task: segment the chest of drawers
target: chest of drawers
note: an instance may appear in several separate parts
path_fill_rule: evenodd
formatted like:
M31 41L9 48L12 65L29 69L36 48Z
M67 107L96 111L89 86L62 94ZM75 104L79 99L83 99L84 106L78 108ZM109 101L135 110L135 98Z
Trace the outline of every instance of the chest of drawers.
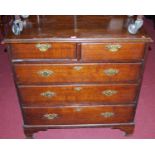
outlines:
M76 24L73 16L40 16L40 23L37 23L36 16L31 16L27 21L27 26L20 35L16 36L9 32L4 42L8 44L8 48L12 65L13 72L21 109L23 116L24 124L23 128L26 136L31 138L34 132L55 128L80 127L109 127L115 129L119 129L123 131L127 134L131 134L134 129L134 119L141 85L145 59L147 51L147 43L151 41L142 28L136 35L130 35L125 27L126 16L76 16Z

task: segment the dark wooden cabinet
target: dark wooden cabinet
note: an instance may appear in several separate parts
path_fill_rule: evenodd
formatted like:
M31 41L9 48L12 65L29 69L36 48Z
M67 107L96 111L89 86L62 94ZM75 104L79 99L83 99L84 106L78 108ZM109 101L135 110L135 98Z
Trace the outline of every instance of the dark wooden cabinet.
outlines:
M14 75L14 79L18 94L24 122L24 129L26 137L32 137L33 133L42 130L53 128L82 127L108 127L122 130L129 134L133 132L135 123L134 120L143 74L144 67L148 44L152 40L145 32L143 28L135 35L129 34L126 27L127 16L76 16L76 23L74 16L40 16L39 24L35 15L30 17L26 20L26 24L20 35L16 36L11 32L11 27L4 41L8 46Z

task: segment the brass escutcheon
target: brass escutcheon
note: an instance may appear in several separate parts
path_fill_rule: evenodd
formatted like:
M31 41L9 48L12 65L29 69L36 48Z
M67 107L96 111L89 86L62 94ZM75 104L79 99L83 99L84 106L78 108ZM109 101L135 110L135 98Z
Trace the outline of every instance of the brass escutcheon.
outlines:
M74 66L73 68L74 70L79 71L80 70L84 68L81 66Z
M110 69L105 69L103 72L108 76L113 76L119 73L119 70L118 69L108 68Z
M42 92L40 95L44 97L50 98L55 96L57 94L55 92L47 91L46 92Z
M110 52L114 52L113 53L118 51L122 46L118 44L113 45L115 44L108 44L110 45L106 45L106 50L107 48Z
M80 87L75 87L74 90L78 92L82 90L82 88Z
M51 44L42 44L38 43L40 44L36 44L36 48L40 49L39 50L39 51L44 52L46 52L50 47L51 49Z
M100 114L102 116L106 118L113 117L115 114L112 112L104 112Z
M106 96L111 96L118 93L118 91L114 90L104 90L106 91L102 91L102 94Z
M52 75L54 72L51 70L41 70L37 72L40 76L44 77L48 77Z
M82 108L80 107L76 107L75 110L76 111L78 112L82 110Z
M56 118L58 118L58 114L54 113L50 114L45 114L44 113L43 118L49 119L47 120L52 120Z

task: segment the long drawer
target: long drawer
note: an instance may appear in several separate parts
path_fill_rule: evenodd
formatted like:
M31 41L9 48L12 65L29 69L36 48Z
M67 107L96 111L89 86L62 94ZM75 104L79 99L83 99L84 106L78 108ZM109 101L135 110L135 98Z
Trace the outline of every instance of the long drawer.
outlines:
M134 107L132 106L90 106L86 107L80 106L82 107L73 107L53 108L25 108L23 109L25 114L25 124L30 125L63 125L82 124L94 124L113 123L122 123L131 122L133 121L134 113Z
M141 63L101 63L103 64L97 63L85 63L81 64L77 63L78 64L14 64L15 71L16 75L16 79L18 84L24 84L55 83L76 83L99 82L103 82L107 83L114 82L136 82L139 80L141 73L141 67L142 67Z
M19 86L20 95L22 100L22 103L24 103L27 105L36 104L34 105L40 104L45 105L43 104L47 103L55 105L60 102L67 102L68 104L75 103L77 104L81 102L90 102L88 103L94 102L98 102L117 103L121 104L120 103L124 104L124 102L129 103L134 101L136 96L137 92L138 85L134 84L108 84L102 85L104 84L96 85L91 84L89 85L78 85L74 86L68 85L60 85L40 86Z
M116 61L134 61L132 60L137 61L143 59L144 55L144 50L145 44L143 43L83 43L81 46L81 56L82 60L91 61L111 61L109 60Z
M76 44L74 43L30 43L24 44L21 43L17 44L12 44L12 58L15 59L75 59L76 57Z

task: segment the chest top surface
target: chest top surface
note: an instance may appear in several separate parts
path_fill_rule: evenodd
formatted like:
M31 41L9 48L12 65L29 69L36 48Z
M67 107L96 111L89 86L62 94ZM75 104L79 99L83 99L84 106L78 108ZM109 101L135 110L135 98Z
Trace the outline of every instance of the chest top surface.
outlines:
M135 42L140 41L147 42L151 41L151 39L147 34L143 28L140 29L137 34L133 35L129 33L127 28L129 20L129 16L73 16L63 16L65 15L59 16L46 16L40 15L42 16L29 16L29 18L25 20L24 28L20 35L14 35L11 30L11 24L12 26L11 22L8 29L7 37L6 35L4 42L8 43L17 42L24 42L55 41L80 42L85 41L89 42L90 41L97 42L101 41L102 42L107 42L112 41L117 42L121 41L126 42L130 41Z

